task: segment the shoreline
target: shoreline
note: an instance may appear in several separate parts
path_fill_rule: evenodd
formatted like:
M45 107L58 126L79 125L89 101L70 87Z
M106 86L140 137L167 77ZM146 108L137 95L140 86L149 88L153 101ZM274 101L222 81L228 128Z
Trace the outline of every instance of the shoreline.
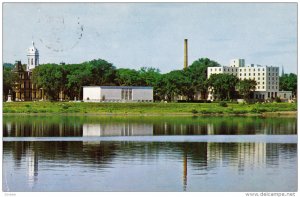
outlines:
M261 117L297 117L298 112L296 111L276 111L278 112L274 112L252 113L246 113L242 114L234 113L213 113L205 114L199 113L195 114L191 113L92 113L94 112L89 113L73 112L68 113L62 112L63 113L57 112L33 113L2 113L3 116L10 116L14 115L21 116L51 116L55 115L64 116L180 116L194 116L219 117L225 116L238 117L243 117L243 116L247 117L251 116L256 117L254 116Z

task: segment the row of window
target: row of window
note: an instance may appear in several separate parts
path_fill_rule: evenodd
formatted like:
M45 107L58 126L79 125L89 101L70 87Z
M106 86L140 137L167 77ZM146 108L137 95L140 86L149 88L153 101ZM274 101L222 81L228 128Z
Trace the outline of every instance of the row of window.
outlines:
M268 98L273 98L277 97L277 92L268 92ZM263 94L256 94L255 97L257 99L264 99L265 97L265 95Z
M278 88L278 86L274 86L269 86L269 89L274 89L274 88L275 87L275 89L279 89ZM260 89L261 86L257 86L257 89ZM262 89L265 89L265 86L262 86Z
M238 72L238 69L236 68L226 68L228 69L224 68L223 69L221 68L214 68L214 71L222 71L222 70L226 72L226 70L229 72ZM272 71L277 72L280 70L277 68L268 68L268 71L270 72ZM247 72L247 69L245 68L242 69L241 67L239 70L241 72L245 71L243 72ZM263 68L257 68L257 69L258 72L263 71L265 71L265 69ZM257 70L254 68L253 69L251 68L248 69L249 72L253 71L253 72ZM210 68L211 73L213 70L213 68Z

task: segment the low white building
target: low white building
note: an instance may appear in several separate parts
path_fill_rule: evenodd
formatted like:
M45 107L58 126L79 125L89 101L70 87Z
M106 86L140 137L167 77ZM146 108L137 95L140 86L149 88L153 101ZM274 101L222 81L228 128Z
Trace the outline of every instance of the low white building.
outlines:
M285 101L289 101L293 99L292 91L280 91L278 95L281 100Z
M153 102L153 88L151 87L135 86L84 86L83 89L83 101L88 102Z

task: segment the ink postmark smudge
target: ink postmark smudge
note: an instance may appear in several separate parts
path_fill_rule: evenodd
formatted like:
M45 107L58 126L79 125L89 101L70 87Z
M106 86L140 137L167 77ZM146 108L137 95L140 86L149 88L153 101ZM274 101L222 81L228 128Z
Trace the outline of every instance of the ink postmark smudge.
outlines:
M53 16L45 15L47 16L42 16L38 18L37 22L39 27L36 31L37 40L48 49L55 52L61 52L73 49L75 47L76 47L81 40L84 34L84 27L80 21L80 17Z

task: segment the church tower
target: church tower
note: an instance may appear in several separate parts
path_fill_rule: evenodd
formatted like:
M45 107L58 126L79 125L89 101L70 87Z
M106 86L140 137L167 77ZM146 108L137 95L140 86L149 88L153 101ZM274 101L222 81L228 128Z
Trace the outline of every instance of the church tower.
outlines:
M37 66L39 65L39 53L36 47L35 46L33 40L32 42L32 46L29 47L27 53L28 60L27 65L27 71L29 71L33 69Z

